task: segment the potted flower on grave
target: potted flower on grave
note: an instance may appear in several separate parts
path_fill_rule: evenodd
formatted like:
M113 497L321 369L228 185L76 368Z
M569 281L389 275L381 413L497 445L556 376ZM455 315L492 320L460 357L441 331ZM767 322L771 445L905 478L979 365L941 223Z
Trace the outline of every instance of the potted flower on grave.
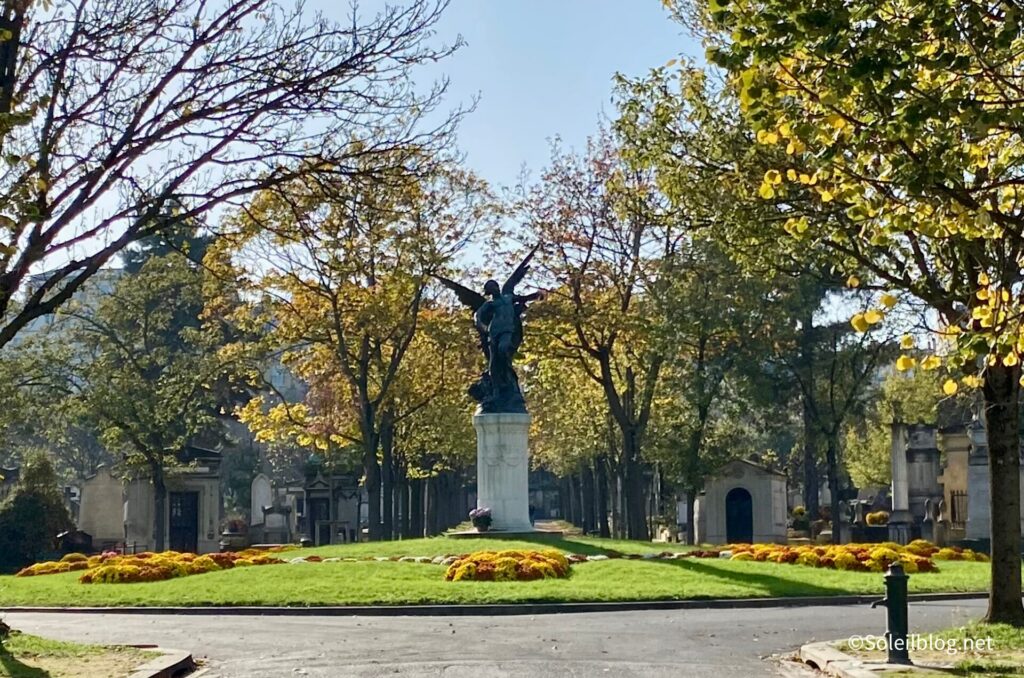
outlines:
M484 532L488 530L492 522L491 509L486 507L478 507L469 512L469 517L478 532Z

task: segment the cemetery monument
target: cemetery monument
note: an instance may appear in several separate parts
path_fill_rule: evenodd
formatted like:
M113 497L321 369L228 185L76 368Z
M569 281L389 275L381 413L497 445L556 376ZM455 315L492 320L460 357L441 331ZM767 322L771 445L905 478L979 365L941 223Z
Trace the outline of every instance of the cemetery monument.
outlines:
M468 392L479 404L473 419L477 440L478 507L491 508L493 530L508 532L534 532L529 515L528 492L528 430L531 422L513 365L513 359L523 339L522 317L529 302L543 298L542 292L525 295L516 294L515 288L524 278L538 246L535 246L502 286L495 280L486 281L482 294L451 280L436 276L445 286L454 291L461 303L470 308L487 367L478 380L469 387Z

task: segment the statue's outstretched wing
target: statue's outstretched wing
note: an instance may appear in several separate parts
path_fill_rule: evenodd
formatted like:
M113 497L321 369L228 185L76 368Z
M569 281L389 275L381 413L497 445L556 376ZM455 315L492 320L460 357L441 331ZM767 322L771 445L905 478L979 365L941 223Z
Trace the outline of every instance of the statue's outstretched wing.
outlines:
M506 281L502 288L502 294L513 294L515 287L525 276L529 269L529 264L541 244L537 243L531 250L522 262Z
M455 293L461 303L469 308L475 313L486 300L483 295L468 288L456 282L435 274L432 276Z
M475 316L478 309L484 304L486 300L484 296L456 282L434 274L433 277L455 293L461 303L471 309L474 315L473 326L477 334L480 348L484 354L486 360L490 361L490 348L486 333L476 321Z

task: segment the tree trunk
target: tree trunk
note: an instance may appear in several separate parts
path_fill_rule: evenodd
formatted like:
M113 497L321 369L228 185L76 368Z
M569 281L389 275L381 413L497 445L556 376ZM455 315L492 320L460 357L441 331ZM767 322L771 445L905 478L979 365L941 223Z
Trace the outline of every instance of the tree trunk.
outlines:
M809 310L801 321L801 330L799 342L799 363L798 368L803 374L804 391L801 396L803 433L803 494L806 513L811 521L819 519L819 485L817 469L817 433L812 400L808 390L813 388L814 380L814 334L813 311Z
M425 503L424 514L424 532L425 536L433 536L437 534L437 502L436 493L437 476L432 476L423 480L424 486L423 494Z
M559 481L559 505L560 517L571 524L570 516L571 512L570 498L571 490L568 477L562 477Z
M594 461L594 470L596 486L596 515L598 531L600 537L607 538L611 536L608 521L609 493L607 470L607 461L603 455L597 457Z
M830 494L830 506L832 529L832 544L841 544L841 528L842 520L839 490L838 447L838 432L834 431L827 436L826 460L827 466L827 478Z
M988 367L984 386L985 418L988 440L990 467L991 584L988 610L984 620L990 623L1005 623L1024 627L1024 607L1022 603L1021 568L1021 534L1019 413L1020 367L997 364Z
M580 513L580 495L578 478L576 474L572 474L568 476L569 498L569 522L575 526L580 527L581 522Z
M370 541L378 541L382 539L381 520L381 480L380 467L374 450L371 460L369 453L364 450L364 480L367 493L367 503L368 537Z
M689 488L686 490L687 496L687 508L688 514L686 539L688 544L695 545L697 541L696 528L696 518L695 514L696 500L698 492L697 488Z
M582 514L583 530L585 534L592 534L596 532L597 520L595 509L595 486L592 466L584 464L581 470Z
M639 457L639 451L636 438L636 431L631 427L627 427L623 432L623 453L625 460L625 476L624 499L626 514L625 518L627 538L638 540L649 540L646 517L646 506L643 475L643 467Z
M424 529L424 511L423 500L424 502L423 490L424 480L421 478L415 478L410 481L410 536L415 537L421 537L425 536Z
M612 515L613 529L615 538L624 538L624 532L623 528L624 520L624 512L622 498L622 487L623 483L621 465L617 464L614 470L612 489Z
M167 491L163 467L159 464L150 464L154 492L153 552L161 552L166 550L166 519Z
M384 411L380 418L381 482L382 496L381 539L390 540L394 538L394 486L395 482L394 465L394 430L393 419L389 411Z
M452 507L449 513L449 527L454 527L461 522L469 518L469 511L466 510L466 490L463 484L462 479L456 471L451 471L451 482L449 496L452 501Z
M803 410L803 495L806 514L812 522L820 518L819 505L819 487L817 469L817 434L812 409L807 395L802 396Z

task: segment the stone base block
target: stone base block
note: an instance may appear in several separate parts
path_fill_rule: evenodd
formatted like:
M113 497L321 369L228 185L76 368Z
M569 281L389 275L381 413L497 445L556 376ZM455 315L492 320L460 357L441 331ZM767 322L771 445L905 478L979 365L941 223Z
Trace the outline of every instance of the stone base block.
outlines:
M528 461L528 435L531 418L528 414L501 413L497 414L477 414L472 418L477 437L477 506L491 508L492 522L490 532L477 534L482 536L491 532L513 532L530 533L535 532L529 521Z

